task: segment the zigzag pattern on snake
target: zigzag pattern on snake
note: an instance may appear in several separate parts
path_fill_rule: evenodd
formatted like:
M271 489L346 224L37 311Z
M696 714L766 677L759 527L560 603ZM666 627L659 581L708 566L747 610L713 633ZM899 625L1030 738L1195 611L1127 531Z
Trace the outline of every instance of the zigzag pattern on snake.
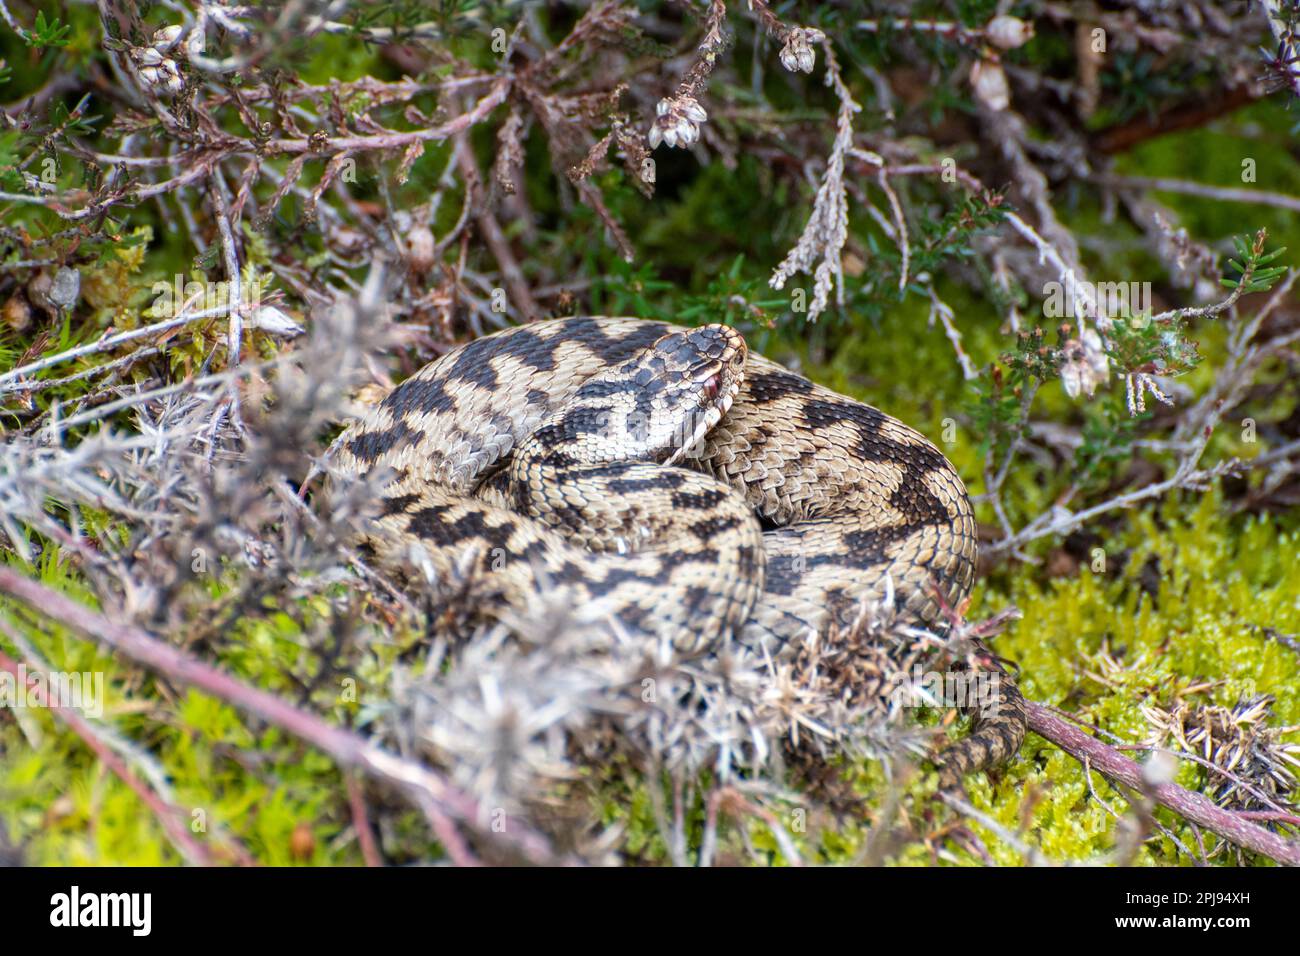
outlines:
M747 350L740 334L719 325L694 330L633 318L579 317L513 328L469 342L437 359L397 387L341 437L336 466L346 476L391 468L380 516L363 543L382 565L408 568L416 554L439 578L472 569L494 587L485 613L527 613L540 587L557 583L572 589L575 602L590 616L654 638L682 654L707 652L731 638L780 656L810 636L850 622L862 602L892 598L899 611L942 629L941 604L957 607L972 589L976 556L975 520L964 485L947 459L919 433L876 409L831 391ZM971 736L943 752L943 784L952 785L961 773L1009 760L1025 735L1023 703L1008 679L998 700L986 703Z

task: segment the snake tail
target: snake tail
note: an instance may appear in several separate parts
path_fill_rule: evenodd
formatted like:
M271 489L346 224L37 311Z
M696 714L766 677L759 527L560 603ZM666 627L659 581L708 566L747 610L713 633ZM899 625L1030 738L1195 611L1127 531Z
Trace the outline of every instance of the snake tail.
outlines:
M945 748L936 755L940 775L939 786L941 791L952 791L960 788L962 777L966 774L1000 766L1009 762L1019 750L1027 731L1027 716L1024 698L1009 676L999 667L996 685L990 696L977 708L972 708L973 719L971 732L963 739Z

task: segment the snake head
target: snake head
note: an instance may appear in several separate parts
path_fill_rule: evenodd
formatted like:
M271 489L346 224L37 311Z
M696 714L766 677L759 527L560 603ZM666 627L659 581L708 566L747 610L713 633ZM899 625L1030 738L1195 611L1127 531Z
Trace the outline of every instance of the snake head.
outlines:
M609 463L627 460L675 464L713 428L729 410L743 382L747 348L741 333L720 324L668 333L637 354L586 381L548 427L537 434L554 458L576 463Z
M648 351L648 363L665 384L662 402L652 410L650 443L655 446L654 459L666 464L676 463L707 435L729 410L744 380L747 346L740 333L726 325L714 324L690 330L670 333L657 340ZM645 371L638 371L638 377L645 378Z

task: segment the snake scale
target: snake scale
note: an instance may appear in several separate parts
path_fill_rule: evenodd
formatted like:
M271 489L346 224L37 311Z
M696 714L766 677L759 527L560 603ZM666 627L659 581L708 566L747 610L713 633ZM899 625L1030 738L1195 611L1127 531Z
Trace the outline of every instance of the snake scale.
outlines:
M864 601L892 600L897 610L939 630L945 626L941 607L958 607L970 592L975 572L976 526L966 490L949 461L919 433L876 409L840 395L749 351L740 334L722 325L691 329L635 318L576 317L511 328L472 341L439 357L398 386L340 437L336 464L344 477L386 469L381 511L361 544L380 564L401 569L421 564L436 580L471 571L491 584L485 615L528 614L541 587L562 583L587 616L650 637L680 654L706 653L733 638L777 655L836 625L847 626ZM966 772L1004 762L1016 752L1026 731L1022 699L1009 680L1001 680L995 700L983 702L972 733L941 754L941 783L950 787Z

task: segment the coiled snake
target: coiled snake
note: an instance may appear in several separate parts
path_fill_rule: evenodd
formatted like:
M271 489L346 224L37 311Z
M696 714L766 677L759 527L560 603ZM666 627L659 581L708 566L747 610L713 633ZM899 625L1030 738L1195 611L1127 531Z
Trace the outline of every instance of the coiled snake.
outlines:
M380 515L363 543L382 565L408 566L416 554L438 577L464 571L467 561L494 584L488 615L509 609L526 615L540 588L557 581L572 589L585 614L657 640L682 654L707 652L731 637L779 655L805 638L850 621L862 602L892 598L897 609L935 627L944 627L941 605L958 606L972 589L976 555L975 521L965 488L948 460L918 433L876 409L833 392L748 351L739 333L720 325L691 329L631 318L579 317L513 328L470 342L438 358L396 388L341 437L337 464L344 476L391 468ZM1025 732L1023 702L1009 680L1002 680L996 700L984 701L972 735L942 752L942 783L952 785L963 772L1006 761L1016 752Z

